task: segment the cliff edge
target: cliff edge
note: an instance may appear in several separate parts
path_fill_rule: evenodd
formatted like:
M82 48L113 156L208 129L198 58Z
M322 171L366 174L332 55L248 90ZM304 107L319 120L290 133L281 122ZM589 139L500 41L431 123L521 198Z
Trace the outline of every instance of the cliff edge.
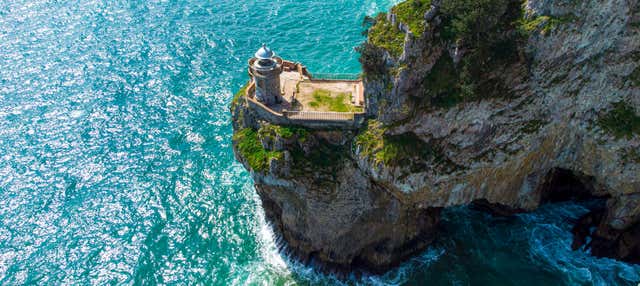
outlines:
M594 255L612 257L636 263L640 261L640 42L640 6L637 0L588 0L580 2L568 0L530 0L525 2L512 0L408 0L373 18L367 19L369 40L360 47L367 111L370 119L362 130L313 130L292 126L278 126L260 120L243 99L244 94L241 90L232 103L235 154L251 173L268 218L287 243L288 249L304 260L343 270L360 269L383 271L425 248L437 235L439 213L442 208L472 203L502 214L533 210L545 202L593 197L607 198L606 207L584 217L575 228L575 248L583 247L587 240Z

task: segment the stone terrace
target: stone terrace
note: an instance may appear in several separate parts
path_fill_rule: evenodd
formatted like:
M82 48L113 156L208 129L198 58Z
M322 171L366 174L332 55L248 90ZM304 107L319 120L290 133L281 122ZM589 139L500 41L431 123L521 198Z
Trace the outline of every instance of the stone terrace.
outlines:
M283 71L280 75L281 89L283 102L274 105L266 106L254 99L255 93L255 87L252 83L247 89L245 98L252 109L262 119L280 125L297 125L315 129L339 128L344 129L356 129L364 123L365 115L364 88L361 80L332 80L315 79L302 65L283 60Z

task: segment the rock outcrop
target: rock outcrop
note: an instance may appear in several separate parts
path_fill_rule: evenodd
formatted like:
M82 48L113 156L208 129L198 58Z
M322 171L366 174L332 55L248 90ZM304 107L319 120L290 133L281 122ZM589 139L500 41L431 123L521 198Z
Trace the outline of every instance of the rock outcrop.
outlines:
M472 203L505 214L531 210L548 201L594 196L608 198L607 208L583 220L583 225L597 226L596 233L586 233L577 226L575 233L594 237L590 246L594 255L614 257L634 262L639 260L640 183L640 8L637 0L588 0L580 2L565 0L494 1L501 4L490 11L496 17L479 39L450 32L451 23L458 20L459 7L452 7L449 3L462 0L444 0L431 2L425 13L424 32L415 34L415 24L402 23L402 15L377 19L402 27L404 41L401 54L393 54L388 47L369 42L362 49L368 112L372 118L366 129L359 131L314 131L274 126L256 119L241 99L232 106L235 133L234 145L238 159L250 170L268 216L287 243L290 250L303 259L343 269L362 268L381 271L426 247L437 234L438 215L441 208ZM580 188L558 187L567 181Z

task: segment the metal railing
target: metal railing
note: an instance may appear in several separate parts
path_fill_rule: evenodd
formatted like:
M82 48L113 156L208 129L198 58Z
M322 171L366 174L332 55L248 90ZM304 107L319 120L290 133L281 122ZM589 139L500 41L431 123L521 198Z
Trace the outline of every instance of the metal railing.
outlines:
M285 111L284 114L287 118L295 120L303 120L326 121L354 121L354 113L348 112L329 112L307 111Z
M355 81L360 80L361 75L356 73L312 73L311 75L313 80L338 80Z

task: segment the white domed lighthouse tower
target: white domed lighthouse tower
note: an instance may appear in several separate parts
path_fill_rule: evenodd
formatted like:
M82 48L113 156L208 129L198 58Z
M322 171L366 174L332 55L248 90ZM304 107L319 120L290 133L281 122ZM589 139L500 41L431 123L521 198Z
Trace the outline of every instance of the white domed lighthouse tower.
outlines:
M280 83L280 75L282 71L282 60L264 44L255 54L254 57L249 62L249 71L255 83L255 99L268 106L274 104L282 102L282 99Z

